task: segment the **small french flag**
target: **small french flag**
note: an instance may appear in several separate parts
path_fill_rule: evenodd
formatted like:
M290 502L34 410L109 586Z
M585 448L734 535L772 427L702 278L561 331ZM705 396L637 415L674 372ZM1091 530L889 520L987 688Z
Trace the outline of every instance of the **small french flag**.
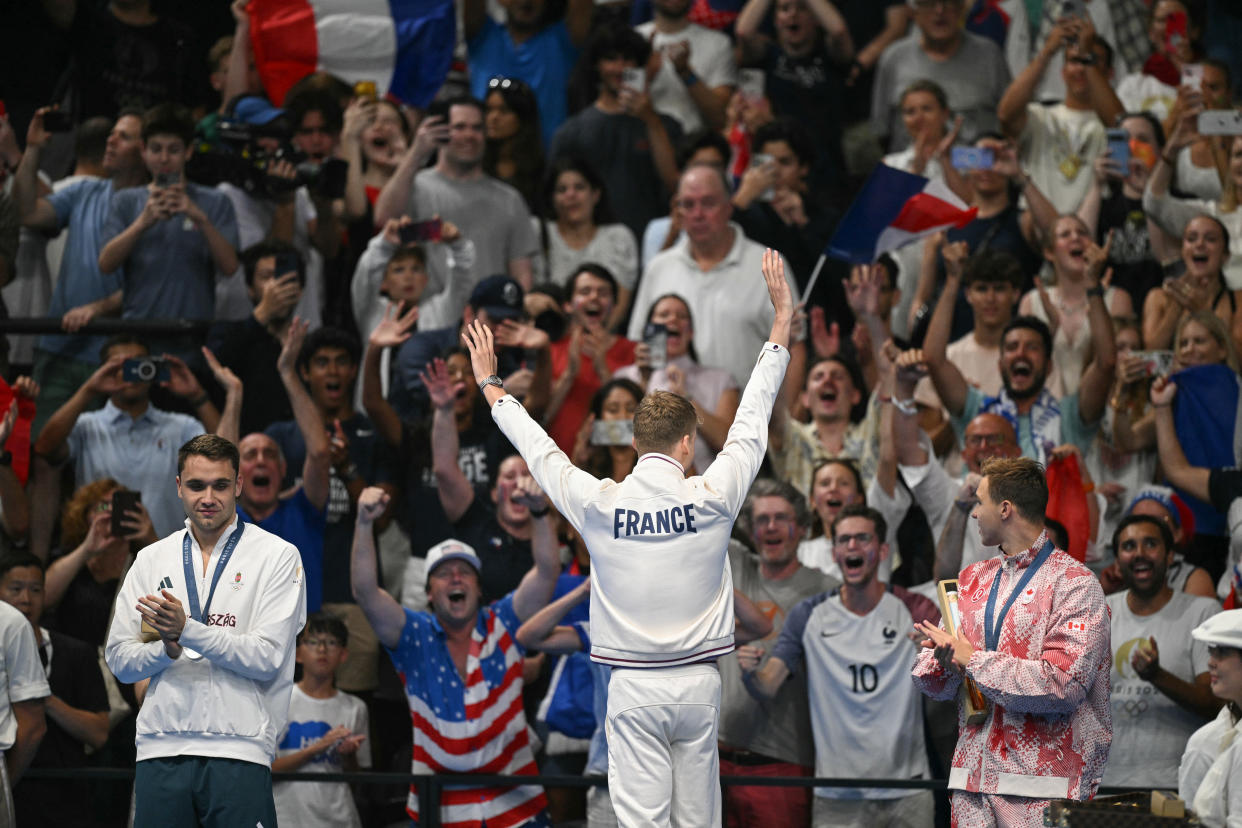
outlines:
M412 106L425 107L446 79L456 41L454 0L251 0L248 6L253 50L260 77L271 101L280 107L289 88L311 72L325 71L352 85L359 81L374 81L380 97L387 95Z
M937 232L952 227L963 227L976 218L977 208L969 207L942 182L932 180L879 163L841 221L825 252L828 256L858 264L874 262L883 253L894 250Z

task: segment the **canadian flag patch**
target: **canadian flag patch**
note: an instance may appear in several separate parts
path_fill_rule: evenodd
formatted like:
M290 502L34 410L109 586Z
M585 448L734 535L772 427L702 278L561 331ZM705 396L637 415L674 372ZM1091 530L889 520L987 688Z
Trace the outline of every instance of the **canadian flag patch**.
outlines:
M1084 631L1088 628L1086 622L1066 621L1066 627L1071 630Z

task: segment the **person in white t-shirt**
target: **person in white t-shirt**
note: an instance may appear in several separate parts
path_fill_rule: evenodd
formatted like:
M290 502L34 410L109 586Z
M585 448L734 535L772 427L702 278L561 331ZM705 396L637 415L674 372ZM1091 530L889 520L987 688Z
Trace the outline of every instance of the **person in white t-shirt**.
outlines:
M727 104L738 82L738 74L731 40L724 34L690 22L688 16L693 0L652 0L654 19L636 27L637 32L651 42L653 54L658 57L653 75L649 65L649 93L656 111L677 119L686 134L705 127L720 131L725 125Z
M366 740L368 729L368 713L363 700L335 688L334 673L348 656L348 630L343 621L329 613L319 612L308 617L306 625L297 638L296 660L302 667L302 679L293 687L289 710L289 720L278 741L276 757L272 764L272 772L337 773L371 766L370 748ZM281 782L272 786L279 822L287 825L361 828L361 821L348 784L341 782Z
M919 692L909 679L919 648L908 633L919 620L939 624L939 613L928 599L897 587L888 588L878 577L881 562L889 555L884 518L876 511L860 504L844 508L833 525L834 555L844 580L841 588L803 600L788 616L771 656L759 669L764 649L749 645L738 648L737 656L747 690L759 700L770 699L794 672L805 671L810 697L817 777L833 777L922 779L930 776L923 735L923 709ZM817 828L832 826L931 826L935 816L930 790L816 788L812 824Z
M1110 610L1113 657L1111 689L1113 740L1102 784L1159 788L1172 788L1186 743L1192 734L1220 709L1210 690L1207 645L1191 639L1191 631L1221 610L1216 600L1172 590L1165 575L1173 559L1173 536L1167 525L1156 517L1135 514L1123 519L1112 539L1125 590L1105 598Z
M1020 158L1039 190L1045 193L1059 213L1075 212L1093 181L1092 163L1106 148L1105 127L1113 124L1125 110L1109 84L1111 49L1095 36L1095 29L1088 18L1070 17L1058 23L1035 58L1007 89L998 106L998 114L1004 134L1019 141ZM1036 86L1047 69L1050 59L1064 48L1066 54L1061 73L1066 88L1065 101L1050 107L1032 101Z
M1216 719L1199 730L1188 741L1179 772L1179 797L1190 804L1203 825L1218 828L1237 825L1242 815L1242 762L1242 673L1242 608L1216 614L1191 632L1194 639L1208 645L1208 665L1212 692L1225 703Z
M1013 316L1025 277L1020 262L1005 250L983 248L971 253L966 242L960 241L944 245L941 250L945 265L945 282L923 342L924 355L929 360L946 359L958 368L967 382L989 396L998 395L1002 386L999 364L1002 332ZM939 454L949 452L957 442L947 413L930 378L925 376L916 387L913 400L925 410L920 416L920 425L927 430ZM953 313L960 287L973 313L974 327L964 336L949 344Z

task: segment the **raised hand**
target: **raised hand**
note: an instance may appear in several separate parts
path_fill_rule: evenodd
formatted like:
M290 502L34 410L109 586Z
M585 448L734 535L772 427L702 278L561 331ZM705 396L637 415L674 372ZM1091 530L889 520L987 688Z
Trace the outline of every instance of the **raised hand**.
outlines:
M334 419L332 434L329 441L331 465L337 470L339 478L345 479L347 475L343 471L342 467L348 468L350 464L349 447L349 441L347 436L344 432L339 419Z
M1089 288L1098 285L1109 256L1116 231L1111 229L1102 247L1094 243L1090 243L1085 252L1086 266L1086 281Z
M416 157L428 158L437 150L439 146L448 142L450 135L448 123L443 116L430 116L423 119L416 132L410 150Z
M113 355L108 361L101 365L87 381L86 386L89 390L97 394L110 395L124 388L127 384L122 378L122 367L126 357L119 355Z
M501 321L495 330L495 343L500 346L527 349L541 349L549 346L550 340L548 334L530 323L507 319Z
M761 268L768 291L769 297L778 318L791 321L793 317L794 305L792 295L785 274L784 260L778 252L768 247L765 251Z
M342 140L348 142L358 142L361 138L362 132L375 120L377 103L369 98L354 98L344 112L342 134Z
M809 312L809 319L810 337L815 356L822 359L834 356L839 353L841 341L840 330L838 323L834 322L829 326L826 322L826 314L823 306L812 306Z
M380 348L395 347L403 343L411 337L410 332L417 321L419 312L418 306L412 306L403 313L394 305L390 305L385 311L383 319L370 334L368 341L371 347Z
M431 402L435 408L448 410L453 408L458 393L464 384L454 382L443 359L437 358L426 365L426 369L418 374L427 391Z
M383 488L376 486L371 486L364 489L359 495L357 503L357 521L361 524L368 524L373 522L381 515L388 504L390 496Z
M26 147L44 147L51 139L52 133L44 128L43 118L46 113L57 110L58 106L53 105L40 108L33 115L28 125Z
M122 515L121 526L124 531L123 536L126 540L147 543L154 543L158 538L156 534L149 513L140 501L135 504L134 508L127 511Z
M240 391L242 387L242 382L232 370L220 363L212 351L204 345L201 350L205 360L214 377L227 393L233 391Z
M862 264L852 268L851 275L845 286L848 305L860 322L863 318L878 315L880 287L882 276L880 266Z
M511 497L512 501L526 507L533 512L545 512L550 505L545 494L532 477L527 476L519 478L515 484Z
M309 326L308 322L297 317L294 317L285 334L282 344L282 348L277 361L277 367L280 374L292 373L296 371L297 359L301 351Z
M963 268L965 261L969 258L970 252L968 243L963 240L945 244L941 250L941 254L943 258L947 277L953 279L960 279L963 274Z
M204 393L202 386L183 360L173 355L165 353L163 358L169 369L169 379L160 385L180 397L193 400L202 397Z
M490 329L476 318L470 325L463 326L462 340L470 354L472 367L476 383L481 383L490 376L496 374L498 362L495 352L494 339Z
M897 373L897 382L914 386L921 379L928 374L928 368L922 349L910 349L897 354L894 360ZM891 339L887 346L892 344Z
M1060 314L1056 302L1053 301L1046 285L1041 277L1035 275L1034 280L1038 295L1046 317L1048 321L1048 326L1051 334L1055 336L1060 324Z

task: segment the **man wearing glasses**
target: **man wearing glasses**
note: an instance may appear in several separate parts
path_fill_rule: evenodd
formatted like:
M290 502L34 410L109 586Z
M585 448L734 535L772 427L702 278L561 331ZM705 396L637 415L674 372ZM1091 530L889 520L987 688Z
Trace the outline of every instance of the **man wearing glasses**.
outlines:
M736 654L746 688L758 701L771 701L790 678L800 676L808 683L817 777L929 779L930 775L924 743L922 699L908 676L918 657L918 646L909 633L917 622L939 623L939 613L928 599L898 587L888 588L878 577L880 564L889 554L886 523L880 512L858 503L844 508L833 525L833 554L844 578L841 588L805 599L790 611L770 656L759 666L765 652L761 646L740 646ZM844 788L815 789L812 826L931 826L935 820L931 790Z
M757 555L753 555L738 542L730 544L730 566L734 587L772 621L772 631L758 645L770 650L780 636L789 613L804 600L836 588L840 581L816 568L802 565L796 553L811 521L806 500L793 485L780 479L762 478L752 484L739 517L739 529L749 537ZM761 700L752 697L743 686L740 654L719 659L722 685L719 740L722 775L752 776L811 776L815 758L806 676L796 676ZM730 786L725 789L724 806L728 824L762 825L768 828L805 828L810 816L811 793L809 788Z
M330 613L318 612L309 616L297 642L296 661L302 668L302 678L293 687L289 709L289 720L277 744L277 754L272 764L273 772L310 772L337 773L371 767L370 749L365 737L369 728L367 708L361 698L336 689L335 673L348 657L348 630L344 621ZM274 784L273 792L279 823L287 825L360 828L362 823L349 786L346 782L284 782Z
M964 142L972 142L981 133L998 131L996 108L1010 80L1010 72L1000 48L988 39L966 31L963 27L963 0L908 0L916 27L911 34L888 47L878 61L872 95L872 127L891 152L905 149L912 141L901 123L900 99L903 91L916 79L932 80L945 90L950 108L965 119L959 135Z
M730 220L732 215L730 195L721 169L704 164L693 164L682 174L674 201L675 218L684 230L681 240L652 259L639 282L627 338L641 342L648 309L662 295L675 292L686 299L696 323L695 345L701 364L729 370L743 389L750 378L756 352L762 347L774 318L773 306L767 301L764 285L752 276L761 269L765 247L746 237L740 226ZM803 357L803 342L791 342L791 358L796 366ZM796 283L782 256L782 271L792 294L797 295Z

